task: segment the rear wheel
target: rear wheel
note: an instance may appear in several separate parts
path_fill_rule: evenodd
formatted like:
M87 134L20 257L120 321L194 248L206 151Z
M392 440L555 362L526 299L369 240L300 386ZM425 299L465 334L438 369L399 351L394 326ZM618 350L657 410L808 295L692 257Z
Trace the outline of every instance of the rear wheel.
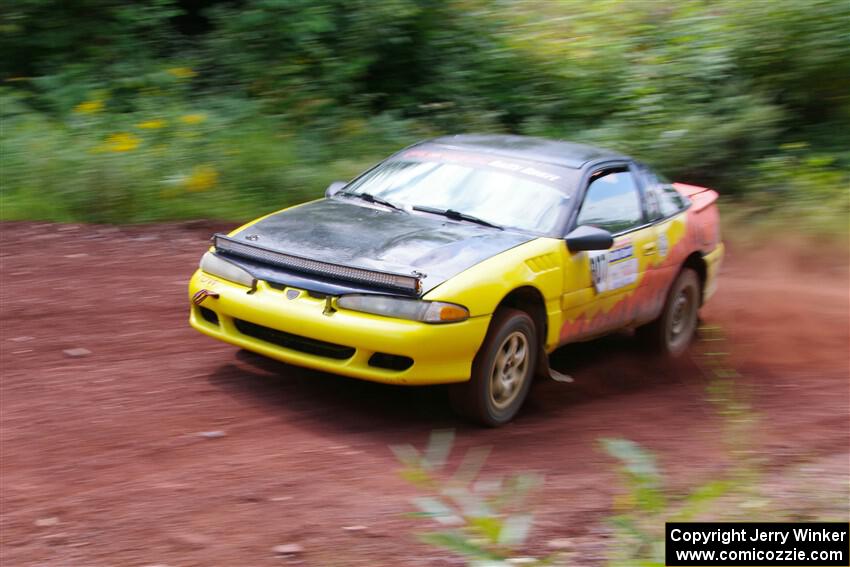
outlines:
M473 362L470 381L450 386L450 398L455 411L482 424L493 427L506 423L514 417L527 396L536 364L538 348L535 327L531 318L523 311L505 308L497 311L487 335Z
M700 285L699 278L695 271L689 268L684 268L673 284L662 312L658 319L647 325L638 329L638 333L657 351L662 354L677 357L684 353L694 337L697 325L700 300Z

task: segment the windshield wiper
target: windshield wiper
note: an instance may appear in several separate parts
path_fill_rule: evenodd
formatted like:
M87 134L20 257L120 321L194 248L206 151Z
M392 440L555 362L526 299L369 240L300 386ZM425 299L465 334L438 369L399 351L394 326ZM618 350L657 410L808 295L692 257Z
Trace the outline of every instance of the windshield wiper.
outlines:
M387 200L369 193L353 192L343 192L339 195L355 197L370 203L375 203L400 211L407 213L403 208Z
M498 225L477 217L451 209L442 209L424 206L418 206L416 205L411 208L416 211L420 211L444 216L453 220L462 220L501 230L505 229Z

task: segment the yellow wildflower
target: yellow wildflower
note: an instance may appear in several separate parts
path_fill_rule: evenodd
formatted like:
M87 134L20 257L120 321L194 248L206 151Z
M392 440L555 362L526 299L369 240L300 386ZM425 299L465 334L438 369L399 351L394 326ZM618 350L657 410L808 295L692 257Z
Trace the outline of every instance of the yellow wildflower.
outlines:
M83 102L74 107L74 112L82 114L92 114L97 113L103 110L104 107L102 99L101 101L96 99Z
M191 174L182 181L187 191L194 192L200 192L205 191L213 187L217 184L219 175L216 169L211 165L200 165L193 167Z
M104 150L115 152L124 152L133 150L139 146L140 142L139 138L130 133L119 132L108 136L104 145Z
M188 79L197 76L196 72L190 68L184 67L167 68L167 72L173 76L179 79Z
M634 508L636 504L634 495L630 494L621 494L614 497L613 502L613 506L614 510L621 511L630 510Z
M206 115L198 113L194 113L190 114L187 114L180 117L181 122L190 125L194 125L202 123L206 120Z
M168 125L166 120L160 119L153 119L149 120L143 121L137 124L137 127L141 129L159 129L163 128Z

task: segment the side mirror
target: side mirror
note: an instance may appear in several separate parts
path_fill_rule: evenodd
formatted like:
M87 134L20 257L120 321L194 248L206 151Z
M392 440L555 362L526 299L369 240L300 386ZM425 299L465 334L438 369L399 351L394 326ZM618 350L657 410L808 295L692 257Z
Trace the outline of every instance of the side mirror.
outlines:
M596 250L608 250L613 244L613 237L610 232L600 228L584 225L576 228L565 237L565 239L568 249L573 252Z
M347 182L341 181L333 181L327 188L325 192L325 197L327 198L331 197L343 189L347 184Z

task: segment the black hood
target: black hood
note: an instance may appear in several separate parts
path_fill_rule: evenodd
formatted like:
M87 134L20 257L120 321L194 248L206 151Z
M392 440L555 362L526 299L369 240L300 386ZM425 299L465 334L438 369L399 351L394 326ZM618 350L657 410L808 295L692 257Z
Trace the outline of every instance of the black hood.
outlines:
M234 240L318 261L403 275L425 274L420 276L423 294L457 274L494 255L534 239L531 235L452 221L430 214L413 214L358 205L348 199L325 199L286 210L263 219L234 236ZM271 277L267 266L258 273L259 266L250 263L244 266L263 280ZM300 276L297 282L278 282L305 285Z

